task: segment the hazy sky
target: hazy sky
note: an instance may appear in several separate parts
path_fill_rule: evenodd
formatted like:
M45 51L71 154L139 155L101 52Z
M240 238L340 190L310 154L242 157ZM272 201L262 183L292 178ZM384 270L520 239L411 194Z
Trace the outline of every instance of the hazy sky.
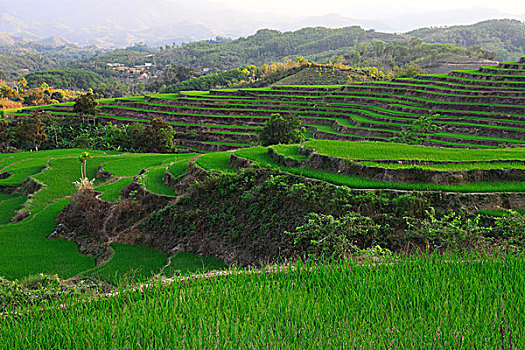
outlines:
M518 15L525 14L525 0L440 0L436 1L414 0L331 0L325 1L315 0L213 0L211 1L227 4L234 7L257 11L272 12L278 12L282 13L285 11L296 14L320 15L330 13L337 13L349 15L353 13L361 16L366 15L371 18L376 10L380 10L380 13L384 15L388 13L388 9L391 9L393 14L411 11L437 11L453 9L483 8L496 9L500 12Z

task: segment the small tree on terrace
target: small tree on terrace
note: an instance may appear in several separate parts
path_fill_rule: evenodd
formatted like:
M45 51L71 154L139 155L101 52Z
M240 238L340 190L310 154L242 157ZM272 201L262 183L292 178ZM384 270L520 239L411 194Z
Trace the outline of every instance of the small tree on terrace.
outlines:
M8 121L4 118L0 120L0 153L2 153L7 149L8 137L8 133L9 125Z
M80 114L84 124L84 117L87 115L96 115L97 111L98 104L92 91L93 90L89 90L88 93L80 95L76 100L73 108L74 112Z
M18 127L16 131L16 136L21 146L23 147L29 143L37 152L41 143L45 141L47 138L44 127L45 125L38 114L33 114L35 115L28 116L21 119Z
M293 114L282 116L279 114L272 114L267 122L258 135L260 141L263 146L267 146L275 144L280 144L299 143L303 141L305 129L301 126L301 122L297 115Z
M409 129L401 131L398 136L393 139L394 142L397 142L411 144L423 144L428 141L431 135L438 132L442 129L439 125L433 124L435 117L440 115L433 116L423 116L413 121L412 125Z
M173 147L173 142L174 136L172 127L160 118L155 118L146 124L142 124L136 123L131 126L128 131L130 135L132 146L136 151L160 153L163 152L170 152Z

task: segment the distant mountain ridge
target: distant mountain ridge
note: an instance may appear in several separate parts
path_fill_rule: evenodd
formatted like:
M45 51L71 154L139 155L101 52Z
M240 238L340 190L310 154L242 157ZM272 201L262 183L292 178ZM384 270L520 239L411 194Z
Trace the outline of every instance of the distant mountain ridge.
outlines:
M119 63L130 67L147 63L155 65L155 75L168 65L184 66L205 72L226 70L248 65L264 65L287 58L302 56L316 62L325 63L333 59L343 59L346 64L354 66L374 66L384 69L391 69L421 60L446 55L479 57L500 60L515 60L525 55L525 23L515 20L490 20L471 25L420 29L403 34L387 33L355 26L333 29L322 27L309 27L294 31L283 32L269 29L261 29L252 35L235 39L220 37L213 40L199 40L197 35L183 45L164 45L159 48L138 45L125 49L109 50L103 45L107 40L102 38L98 45L79 46L61 37L51 36L31 41L25 40L17 34L0 33L0 73L13 78L35 71L65 68L75 68L93 71L102 74L108 70L108 63ZM189 26L196 30L195 26L186 22L156 27L151 33L161 40L167 40L170 25L181 30ZM198 27L203 37L210 34L206 26ZM439 43L434 45L425 43Z
M359 25L363 28L391 32L401 32L429 25L446 25L462 23L473 23L484 19L505 17L525 20L525 15L507 14L485 9L458 10L429 13L407 14L377 20L360 19L350 14L330 14L315 16L300 16L289 14L279 15L268 13L257 13L239 10L209 0L115 0L111 1L101 0L78 1L66 0L0 0L0 32L4 32L19 41L28 40L37 41L52 37L61 37L67 42L83 46L94 44L107 47L123 47L142 42L152 46L161 46L167 44L178 44L214 38L218 36L235 38L250 35L263 27L285 31L297 30L301 28L319 26L337 28Z

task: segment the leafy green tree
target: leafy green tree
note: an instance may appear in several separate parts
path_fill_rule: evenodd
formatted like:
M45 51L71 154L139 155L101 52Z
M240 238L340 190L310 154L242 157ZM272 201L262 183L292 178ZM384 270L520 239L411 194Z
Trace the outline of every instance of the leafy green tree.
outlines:
M132 129L130 127L127 123L121 127L110 122L103 127L102 140L102 144L105 149L126 150L131 150L132 146L132 141L129 136L131 133L127 131Z
M8 135L9 125L8 121L4 118L5 119L0 119L0 153L2 153L7 149L8 143Z
M301 121L296 115L292 114L282 116L279 114L272 114L267 122L258 135L260 141L263 146L267 146L275 144L280 144L299 143L303 141L305 129L301 125Z
M21 146L25 146L28 144L37 151L41 143L45 141L47 138L44 127L45 125L38 114L34 114L34 115L23 117L20 121L16 134L18 141Z
M305 253L328 257L346 257L361 253L361 249L367 248L382 243L380 237L381 225L377 224L370 218L355 212L348 212L344 216L338 217L315 213L308 214L306 223L296 228L295 232L286 232L294 237L294 245Z
M79 114L82 116L83 122L86 115L96 115L98 108L98 104L92 91L90 90L88 93L80 95L76 100L73 108L74 112Z
M423 116L414 121L412 125L409 129L403 130L400 132L398 137L393 138L393 142L397 142L411 144L423 144L428 141L431 135L439 132L442 128L434 123L434 118L439 115L433 116Z
M173 145L173 141L174 137L173 128L160 118L155 118L146 125L138 123L133 124L128 130L129 136L132 141L133 149L137 151L159 153L172 151Z

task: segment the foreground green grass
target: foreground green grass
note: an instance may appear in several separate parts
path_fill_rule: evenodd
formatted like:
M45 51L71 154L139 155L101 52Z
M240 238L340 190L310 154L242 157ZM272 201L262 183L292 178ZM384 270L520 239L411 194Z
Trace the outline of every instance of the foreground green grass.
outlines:
M194 279L188 282L177 282L167 286L153 286L147 289L125 292L119 296L84 302L72 300L64 307L47 308L36 315L30 312L15 318L8 317L0 324L0 340L14 348L26 346L29 338L34 348L156 348L201 349L205 348L324 349L520 349L525 347L525 319L522 314L525 306L522 290L525 279L525 261L524 257L503 254L496 257L437 256L408 258L391 264L362 265L348 261L333 263L317 263L285 268L281 272L234 273L227 277Z

